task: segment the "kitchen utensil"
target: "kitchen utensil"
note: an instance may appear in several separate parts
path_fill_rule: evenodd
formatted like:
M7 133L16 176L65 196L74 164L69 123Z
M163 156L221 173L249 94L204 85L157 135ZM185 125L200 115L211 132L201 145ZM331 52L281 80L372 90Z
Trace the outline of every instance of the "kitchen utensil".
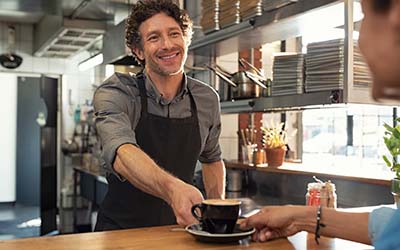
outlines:
M221 71L216 68L212 67L208 65L205 66L212 71L221 78L232 86L235 87L237 87L237 84L235 83L229 78Z
M225 81L233 87L231 90L233 95L231 95L233 99L239 99L259 97L261 96L262 90L266 86L256 77L254 77L255 74L245 71L240 71L232 74L228 72L218 65L214 67L207 65L205 66L208 68Z
M240 58L239 61L241 64L242 65L246 65L248 67L249 67L254 71L260 76L264 78L265 81L265 77L264 74L260 71L253 65L243 58ZM243 67L245 68L247 67Z

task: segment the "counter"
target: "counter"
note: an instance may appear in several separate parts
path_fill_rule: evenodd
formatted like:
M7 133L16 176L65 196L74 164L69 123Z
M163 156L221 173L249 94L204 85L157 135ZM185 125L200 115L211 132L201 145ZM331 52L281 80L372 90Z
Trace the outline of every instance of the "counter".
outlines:
M176 231L171 229L179 227L176 225L173 226L152 227L146 228L90 233L75 234L13 240L6 240L0 241L0 250L7 249L32 250L59 250L63 249L86 250L123 250L144 249L149 250L154 249L161 250L165 249L184 250L192 250L201 249L205 250L232 249L238 250L243 249L253 250L266 249L289 250L294 249L310 249L327 250L350 249L354 250L361 249L372 249L374 247L345 240L321 237L319 246L314 242L314 235L301 232L287 239L279 239L263 243L251 242L242 245L236 244L217 244L203 243L195 240L191 235L184 231L180 230Z

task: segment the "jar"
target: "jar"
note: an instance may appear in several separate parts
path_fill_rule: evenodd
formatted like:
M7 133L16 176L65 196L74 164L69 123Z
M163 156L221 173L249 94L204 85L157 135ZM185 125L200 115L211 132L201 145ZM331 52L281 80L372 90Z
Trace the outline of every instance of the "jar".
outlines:
M257 166L259 164L264 164L266 161L265 150L262 148L257 151L257 157L256 162Z
M320 182L310 183L307 186L306 201L306 205L313 206L318 206L320 205L324 207L336 208L337 206L337 197L336 192L335 185L329 181L324 183Z
M322 203L320 201L321 195L322 183L308 183L307 187L306 200L306 205L313 206L318 206Z
M337 208L337 198L335 184L334 184L329 181L327 182L325 182L324 185L321 190L321 206L324 206L332 208Z

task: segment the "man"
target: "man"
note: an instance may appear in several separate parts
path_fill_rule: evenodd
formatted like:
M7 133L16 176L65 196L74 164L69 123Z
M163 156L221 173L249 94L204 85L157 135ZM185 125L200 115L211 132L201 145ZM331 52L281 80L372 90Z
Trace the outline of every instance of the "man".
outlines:
M308 206L271 206L262 208L259 213L243 221L241 227L255 227L257 231L254 236L255 240L263 241L280 237L290 236L300 231L306 231L327 236L342 238L369 244L373 243L377 249L399 249L400 243L399 233L400 229L400 211L385 207L376 209L370 213L356 213L342 212L327 208L319 208ZM359 38L359 44L373 75L373 83L372 94L375 99L400 99L400 0L365 0L361 2L364 15Z
M133 76L117 73L108 79L95 91L94 106L96 118L96 126L102 143L104 160L110 173L107 178L109 185L108 191L99 211L95 231L173 224L186 225L197 222L191 214L191 206L204 200L202 194L191 184L197 159L202 163L203 181L208 198L224 198L225 178L225 168L221 158L221 151L218 141L221 128L219 102L216 92L210 86L186 76L183 69L192 35L192 23L188 15L171 1L143 0L133 5L131 13L126 22L126 44L144 66L144 72Z

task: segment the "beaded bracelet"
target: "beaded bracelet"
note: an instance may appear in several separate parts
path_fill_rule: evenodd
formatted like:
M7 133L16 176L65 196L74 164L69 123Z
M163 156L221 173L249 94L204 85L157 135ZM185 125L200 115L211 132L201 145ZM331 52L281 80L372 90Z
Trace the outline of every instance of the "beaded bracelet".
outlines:
M318 206L317 215L317 220L315 234L315 240L318 245L319 245L319 241L318 240L320 237L320 232L319 234L320 227L325 227L326 225L322 223L321 222L322 209L321 205Z

